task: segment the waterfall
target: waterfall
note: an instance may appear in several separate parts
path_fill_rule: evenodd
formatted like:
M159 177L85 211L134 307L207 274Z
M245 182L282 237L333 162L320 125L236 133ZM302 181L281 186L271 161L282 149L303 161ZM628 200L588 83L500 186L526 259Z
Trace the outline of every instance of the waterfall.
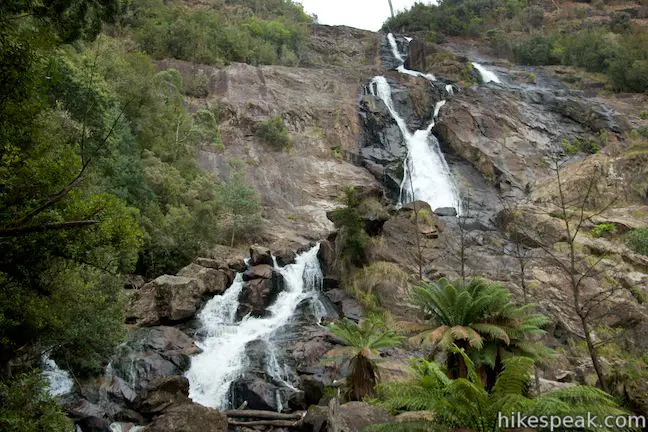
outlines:
M405 61L403 57L399 51L396 41L392 33L389 33L387 37L391 47L394 56L401 64L397 67L397 71L406 74L414 76L418 76L423 77L431 81L435 81L436 77L428 72L427 74L420 72L406 69L404 65ZM407 40L410 41L411 37Z
M299 303L305 300L317 298L323 278L317 255L319 250L319 244L298 256L295 263L280 268L275 262L275 270L281 274L285 281L285 290L280 293L276 301L268 309L268 316L261 318L248 316L239 322L234 321L238 304L238 298L243 289L242 274L238 274L231 287L222 295L216 296L208 302L198 316L201 327L199 332L206 336L198 345L203 351L192 358L191 365L186 375L190 383L190 398L195 402L213 408L227 408L230 385L245 372L246 355L245 348L248 343L257 340L264 340L269 347L267 368L269 375L288 387L294 387L289 378L290 374L278 361L272 339L273 334L292 318Z
M370 90L373 95L381 99L398 125L406 142L408 153L404 168L405 172L401 187L401 202L405 201L422 200L430 204L433 209L444 207L455 207L459 212L460 208L458 194L452 180L449 168L440 150L438 140L431 134L431 130L434 125L434 118L426 130L418 130L414 134L410 133L405 122L394 108L391 92L391 87L384 76L373 77ZM434 114L435 118L445 101L439 101L435 107Z
M497 75L480 64L472 61L472 65L477 69L481 76L484 83L493 82L500 84L501 83Z
M74 385L74 382L69 373L58 366L55 361L46 356L42 358L43 368L43 373L48 383L48 393L53 396L58 396L67 394L71 392Z

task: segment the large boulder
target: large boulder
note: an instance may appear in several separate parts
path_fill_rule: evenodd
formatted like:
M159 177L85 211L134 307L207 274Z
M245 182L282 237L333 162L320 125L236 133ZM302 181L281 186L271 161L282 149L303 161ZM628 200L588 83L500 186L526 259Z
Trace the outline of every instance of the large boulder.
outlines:
M77 402L76 404L66 407L67 415L73 420L75 424L82 428L83 431L94 432L110 432L109 425L108 415L103 408L84 399Z
M255 279L270 279L273 274L273 270L272 266L265 264L256 265L251 267L243 273L243 281L249 281Z
M262 247L258 245L254 245L250 247L250 259L249 263L251 266L255 266L259 265L264 264L272 266L273 264L272 254L270 250L266 248Z
M193 403L188 402L174 405L169 408L161 415L157 417L148 425L141 430L143 432L227 432L228 428L228 424L227 417L216 409L209 408Z
M204 257L198 258L194 261L199 265L210 268L240 272L244 271L246 267L245 262L245 253L240 250L221 245L216 245L207 252Z
M149 385L147 389L142 395L142 401L138 408L141 413L149 415L152 414L156 415L163 412L172 405L181 404L190 402L188 397L189 391L189 383L186 377L182 376L171 376L169 377L160 377L153 380Z
M272 270L270 278L266 279L261 278L257 279L252 279L245 282L244 287L239 297L239 306L235 317L239 320L248 315L256 317L264 317L267 313L267 307L271 305L276 299L279 294L284 288L285 282L282 275Z
M325 293L326 297L337 307L342 316L358 322L366 311L362 304L348 294L345 290L337 288L330 290Z
M179 276L163 275L148 283L134 293L130 300L127 310L126 317L127 322L141 326L152 326L163 324L183 322L193 317L201 304L203 295L206 291L205 284L191 278Z
M266 374L257 374L249 373L234 381L231 385L230 391L232 395L232 402L233 406L239 406L247 401L247 408L252 409L275 411L289 411L297 409L305 409L304 392L288 386L283 382L268 378Z
M204 293L215 294L221 294L226 290L233 280L233 272L229 272L225 270L205 267L196 263L193 263L180 270L177 274L177 276L185 277L196 280Z
M361 402L349 402L340 406L337 405L337 400L332 400L329 405L328 420L328 432L359 432L368 426L376 424L394 424L396 419L383 409L367 403Z
M134 391L139 393L147 388L150 382L160 377L181 375L190 365L190 356L201 351L188 336L176 328L160 326L156 327L139 328L129 334L127 341L119 347L111 362L113 374L127 381Z

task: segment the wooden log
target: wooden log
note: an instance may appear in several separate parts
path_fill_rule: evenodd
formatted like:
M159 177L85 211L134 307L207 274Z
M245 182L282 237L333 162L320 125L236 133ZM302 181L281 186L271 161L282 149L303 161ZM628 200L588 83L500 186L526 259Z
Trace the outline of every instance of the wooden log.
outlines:
M304 414L303 412L287 413L281 413L272 411L258 410L230 410L223 413L228 417L247 418L255 418L277 420L297 420L302 418Z
M256 426L264 426L287 427L300 427L302 423L302 420L295 421L283 420L271 420L245 421L235 421L228 419L228 424L231 426L247 427Z

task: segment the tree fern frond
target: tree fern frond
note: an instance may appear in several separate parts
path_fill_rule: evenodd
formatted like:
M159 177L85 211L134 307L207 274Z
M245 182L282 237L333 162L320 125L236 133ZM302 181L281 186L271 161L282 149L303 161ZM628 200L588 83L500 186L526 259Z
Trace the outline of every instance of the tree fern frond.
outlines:
M491 338L503 341L506 345L510 344L510 339L509 335L506 330L502 327L497 325L486 323L476 323L471 326L478 332L487 335Z
M533 372L534 366L534 361L526 357L512 357L504 361L504 369L497 379L496 383L493 390L493 395L506 395L515 394L522 395Z

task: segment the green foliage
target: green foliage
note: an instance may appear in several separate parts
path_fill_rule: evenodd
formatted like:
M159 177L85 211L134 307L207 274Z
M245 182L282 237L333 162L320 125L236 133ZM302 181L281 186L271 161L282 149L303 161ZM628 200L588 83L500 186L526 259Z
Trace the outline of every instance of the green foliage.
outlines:
M77 375L84 376L100 372L107 356L123 337L123 307L121 275L135 270L151 278L167 271L173 272L190 261L198 251L219 242L232 242L238 232L252 233L261 219L257 195L245 183L239 169L233 169L225 181L199 171L194 160L198 145L216 146L220 144L217 119L212 111L199 111L191 116L184 107L181 75L175 70L157 72L152 60L130 42L102 35L94 41L76 41L74 47L59 44L75 32L89 37L92 33L90 15L77 15L79 6L88 14L100 13L97 5L110 6L112 1L90 2L63 1L52 4L5 2L0 7L0 53L1 65L0 132L0 258L0 367L4 369L19 353L26 364L46 352ZM78 30L57 28L73 16L80 19Z
M609 415L623 415L624 411L619 408L610 396L598 389L585 386L574 386L553 391L534 398L527 397L527 389L534 365L532 360L524 357L511 357L505 361L503 369L491 391L485 390L470 358L455 346L454 351L463 357L468 369L466 378L449 379L442 368L437 364L419 359L412 362L415 378L407 382L383 384L378 387L378 398L373 402L394 412L426 410L436 413L434 422L445 426L450 429L468 429L483 432L489 432L509 429L504 423L501 429L497 420L500 414L510 418L511 414L518 412L528 415L583 416L587 419L587 414L596 415L602 418ZM586 423L583 430L589 430Z
M635 252L648 256L648 227L645 227L632 230L626 234L626 240L628 244Z
M612 234L616 233L616 225L612 223L600 223L593 228L590 233L594 237L603 237Z
M258 2L238 1L218 1L200 8L189 8L181 4L159 0L131 1L123 2L118 26L135 39L145 51L155 58L171 57L196 63L219 65L234 61L255 64L273 64L296 65L299 61L299 53L307 36L307 27L312 18L305 14L301 5L292 1L274 0L262 5Z
M511 42L510 48L515 61L521 64L530 65L541 65L556 64L561 61L555 54L553 43L551 39L541 35L537 35L527 38L522 38Z
M345 289L363 304L368 310L377 312L382 311L383 295L389 295L389 293L378 293L376 289L378 286L383 285L398 287L408 287L408 275L395 264L388 262L379 261L372 263L353 272L351 276L345 285Z
M367 240L368 236L364 229L364 223L361 217L359 210L361 203L356 190L352 187L346 187L341 202L345 206L332 212L332 219L336 227L340 230L339 239L342 245L341 255L343 259L356 266L361 266L366 262L367 256Z
M476 0L465 0L461 1L443 1L436 5L428 5L418 2L413 5L409 10L402 11L393 17L388 19L383 26L384 31L394 31L404 33L409 33L426 30L430 30L451 36L477 36L504 20L522 12L527 6L527 0L491 0L487 2Z
M265 143L276 150L286 150L292 145L288 131L280 115L273 118L262 122L257 126L256 131L257 136Z
M644 120L648 120L648 111L642 111L640 114L640 119Z
M483 367L492 386L494 378L499 372L503 360L514 355L521 355L536 359L546 358L550 352L532 338L544 334L542 328L551 322L545 316L532 313L534 305L516 306L510 298L510 293L503 286L478 279L458 280L451 281L443 278L436 282L414 286L411 293L413 303L421 308L426 317L426 321L420 333L411 340L417 343L426 345L435 344L448 352L455 344L464 349L477 364ZM452 377L465 377L466 371L462 356L449 352L448 357L448 369Z
M351 400L361 400L367 396L372 396L379 379L377 368L375 361L376 357L382 349L394 347L401 342L401 338L391 329L385 326L382 320L375 316L371 316L356 323L346 318L339 322L330 324L327 328L333 336L337 337L345 344L344 348L335 351L334 355L338 361L348 361L350 366L347 381L348 395Z
M384 24L383 29L408 33L416 31L429 31L439 34L476 37L485 36L496 51L524 65L546 65L563 64L581 67L590 72L605 73L615 91L648 92L648 49L648 33L639 29L633 29L627 12L615 12L607 26L587 26L565 29L544 29L544 10L539 6L528 6L527 1L505 0L459 0L441 2L437 5L426 5L419 3L391 18ZM510 37L513 31L518 32L515 37ZM584 8L572 9L585 12ZM533 30L528 34L521 33Z
M577 137L570 141L567 139L563 139L562 146L566 154L572 155L581 152L588 154L595 154L599 152L601 148L601 143L594 139Z
M0 430L7 432L38 432L42 431L55 432L68 432L74 429L72 424L54 398L50 397L46 391L46 382L40 374L36 373L19 375L7 382L0 381L0 426Z

